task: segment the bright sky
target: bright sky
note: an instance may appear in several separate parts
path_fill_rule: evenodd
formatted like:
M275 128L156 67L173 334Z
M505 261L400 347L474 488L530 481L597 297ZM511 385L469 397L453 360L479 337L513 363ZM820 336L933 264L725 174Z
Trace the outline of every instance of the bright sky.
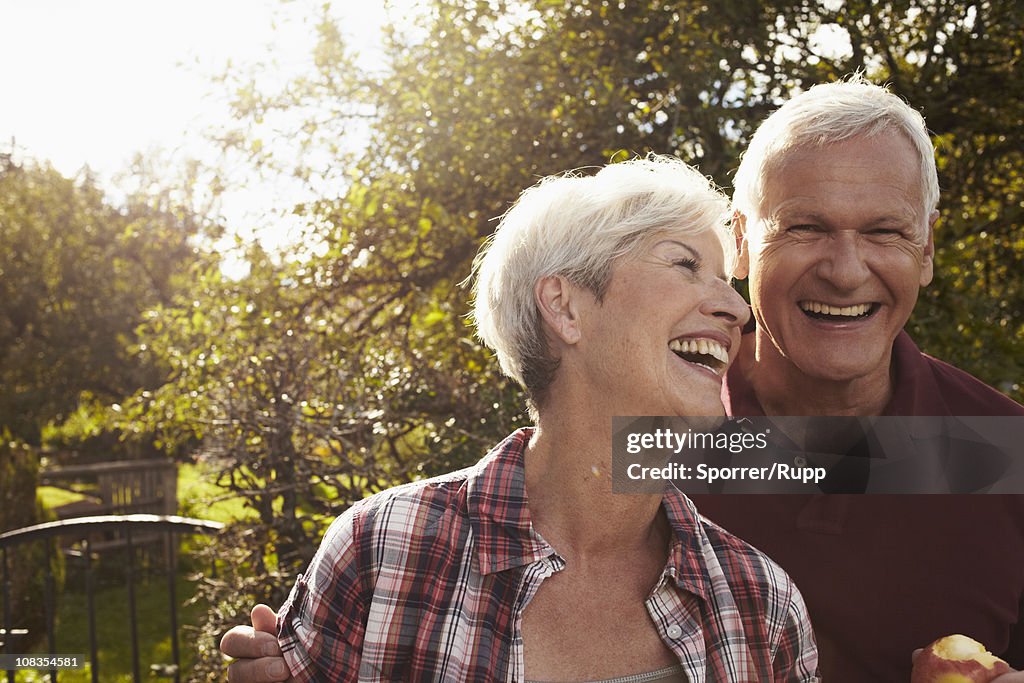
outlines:
M60 171L73 174L85 161L101 172L117 170L134 152L154 145L180 145L183 133L194 133L197 124L216 118L224 109L207 95L217 92L209 77L221 72L229 59L237 63L255 62L272 44L275 58L285 65L301 63L312 44L312 28L281 20L275 31L273 17L294 14L298 4L272 0L177 0L171 1L107 0L0 0L0 151L8 151L12 134L23 153L51 160ZM336 6L350 5L342 28L354 47L371 52L384 15L383 0L357 3L337 2Z
M9 152L14 137L17 156L49 160L62 174L73 175L87 163L104 180L123 169L135 152L159 148L199 155L205 144L201 133L212 124L226 120L226 106L211 76L222 73L230 59L237 64L252 63L265 56L269 45L285 73L300 67L313 43L313 27L288 18L304 15L302 2L271 0L0 0L0 153ZM385 18L384 0L339 0L333 4L343 16L342 29L350 46L372 61L380 28Z

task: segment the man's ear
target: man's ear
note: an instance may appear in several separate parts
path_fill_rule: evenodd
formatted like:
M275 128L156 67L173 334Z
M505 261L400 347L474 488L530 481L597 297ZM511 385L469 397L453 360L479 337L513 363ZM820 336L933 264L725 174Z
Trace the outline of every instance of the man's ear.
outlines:
M928 219L927 232L927 239L922 258L921 273L919 283L922 287L926 286L932 281L934 273L934 227L940 214L937 210L933 210Z
M567 344L575 344L581 337L580 324L576 298L580 292L565 277L552 275L540 278L535 284L534 295L541 317L549 334Z
M737 279L743 279L747 277L749 273L749 246L746 234L747 233L746 216L738 211L734 211L732 218L731 225L737 251L737 263L733 276Z

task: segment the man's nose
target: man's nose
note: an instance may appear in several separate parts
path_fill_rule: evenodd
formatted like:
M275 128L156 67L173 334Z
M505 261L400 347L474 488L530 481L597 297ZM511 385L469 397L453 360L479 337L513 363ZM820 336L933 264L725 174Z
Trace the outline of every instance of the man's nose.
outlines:
M844 233L838 234L820 246L823 250L816 268L817 275L831 284L837 289L847 291L856 289L870 277L871 273L867 260L867 255L864 251L858 233Z

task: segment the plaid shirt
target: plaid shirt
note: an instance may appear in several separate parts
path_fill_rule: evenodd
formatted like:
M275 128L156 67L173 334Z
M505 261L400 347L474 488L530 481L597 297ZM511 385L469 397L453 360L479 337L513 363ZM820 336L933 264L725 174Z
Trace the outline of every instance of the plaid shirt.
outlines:
M532 429L514 432L475 466L444 476L393 488L357 503L333 523L304 577L300 576L279 615L281 646L290 669L298 681L524 681L524 659L521 626L523 611L544 580L565 567L565 561L533 530L527 506L523 457ZM803 599L788 576L762 553L697 515L691 501L673 489L662 502L675 535L665 569L645 604L663 643L674 652L691 681L817 681L817 654Z

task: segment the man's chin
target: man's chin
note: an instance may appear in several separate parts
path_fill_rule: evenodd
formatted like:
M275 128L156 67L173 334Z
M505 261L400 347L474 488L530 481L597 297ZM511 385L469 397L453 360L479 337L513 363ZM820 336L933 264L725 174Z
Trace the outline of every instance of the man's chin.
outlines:
M831 383L851 383L876 376L880 378L888 378L888 355L880 354L869 357L859 354L853 357L849 354L828 354L826 355L806 355L798 359L791 359L800 372L809 379Z

